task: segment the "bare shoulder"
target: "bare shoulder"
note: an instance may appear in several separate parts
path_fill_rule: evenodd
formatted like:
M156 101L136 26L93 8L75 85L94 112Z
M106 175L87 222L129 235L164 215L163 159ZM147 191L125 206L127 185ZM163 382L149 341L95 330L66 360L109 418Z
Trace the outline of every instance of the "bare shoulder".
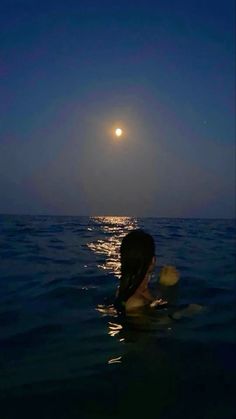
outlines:
M144 298L140 296L131 296L126 303L126 311L133 311L138 309L146 305L147 304L147 300Z

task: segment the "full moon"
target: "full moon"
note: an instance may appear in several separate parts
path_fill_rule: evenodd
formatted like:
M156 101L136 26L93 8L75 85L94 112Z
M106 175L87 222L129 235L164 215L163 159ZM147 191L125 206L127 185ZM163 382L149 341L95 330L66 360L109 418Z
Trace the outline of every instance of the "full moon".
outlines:
M117 128L115 131L117 137L120 137L121 136L123 131L121 130L123 129Z

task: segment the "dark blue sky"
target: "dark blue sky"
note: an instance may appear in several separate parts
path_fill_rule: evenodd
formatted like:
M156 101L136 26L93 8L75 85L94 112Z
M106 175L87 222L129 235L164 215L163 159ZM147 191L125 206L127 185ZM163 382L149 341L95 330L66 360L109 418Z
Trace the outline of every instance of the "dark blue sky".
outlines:
M235 1L156 0L96 1L84 0L20 1L2 0L0 4L0 190L0 213L95 215L126 215L180 217L235 217L235 127L234 123L235 101ZM123 127L124 135L118 143L112 130L117 126Z

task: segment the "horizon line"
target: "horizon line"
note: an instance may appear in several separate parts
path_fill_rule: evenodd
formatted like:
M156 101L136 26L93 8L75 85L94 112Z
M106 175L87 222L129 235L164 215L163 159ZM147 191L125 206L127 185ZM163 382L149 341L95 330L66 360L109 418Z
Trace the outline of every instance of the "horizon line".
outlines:
M115 218L113 217L122 218L149 218L170 219L193 219L214 220L235 220L236 216L232 217L222 217L214 216L210 217L196 216L166 216L148 215L144 216L132 215L110 215L112 214L106 215L85 215L57 214L43 214L37 213L39 214L21 213L0 213L0 216L19 216L40 217L75 217L80 218L78 217L91 218Z

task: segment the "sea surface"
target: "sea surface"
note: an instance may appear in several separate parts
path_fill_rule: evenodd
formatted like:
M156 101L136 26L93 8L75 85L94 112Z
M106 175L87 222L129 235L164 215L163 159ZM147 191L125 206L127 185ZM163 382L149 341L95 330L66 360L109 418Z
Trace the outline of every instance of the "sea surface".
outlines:
M235 415L236 342L235 329L235 274L236 270L235 247L235 220L174 219L154 218L109 217L15 216L1 216L0 221L0 419L22 418L79 418L139 418L150 417L164 419L182 418L233 419ZM154 290L161 266L168 264L176 265L181 274L178 304L199 304L204 308L194 315L175 321L166 318L165 310L140 319L122 320L113 314L97 308L112 304L119 277L119 248L122 237L133 228L142 228L153 235L156 244L157 266L152 278L152 286Z

